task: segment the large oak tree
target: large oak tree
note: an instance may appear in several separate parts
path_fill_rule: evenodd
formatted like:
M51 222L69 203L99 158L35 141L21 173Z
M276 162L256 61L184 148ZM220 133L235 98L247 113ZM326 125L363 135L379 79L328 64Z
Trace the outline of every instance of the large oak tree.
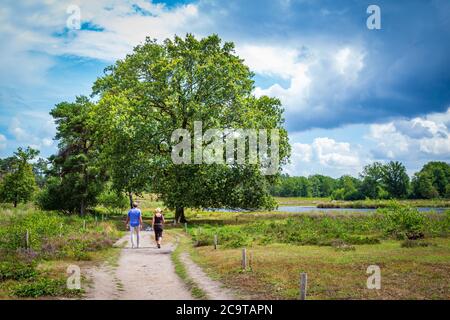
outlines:
M175 129L186 129L192 134L194 130L194 121L202 121L203 129L279 129L280 137L279 160L276 173L286 161L290 150L286 131L283 127L283 110L278 99L265 96L257 98L253 95L254 84L252 72L235 53L233 43L223 42L216 34L199 40L189 34L184 38L176 36L173 40L167 39L161 44L149 39L134 49L133 53L105 70L105 75L96 81L92 91L100 98L95 112L97 124L102 131L97 137L116 183L124 191L137 191L145 181L151 184L152 190L161 195L167 206L175 209L177 221L184 221L184 207L209 207L272 208L275 204L268 191L277 175L262 175L259 164L173 164L171 157L171 135Z

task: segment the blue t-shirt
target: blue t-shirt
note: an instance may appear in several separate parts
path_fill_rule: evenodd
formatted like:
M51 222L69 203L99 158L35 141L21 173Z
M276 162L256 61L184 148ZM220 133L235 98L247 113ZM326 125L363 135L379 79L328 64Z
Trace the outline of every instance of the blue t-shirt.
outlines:
M130 226L135 227L139 226L140 225L140 221L141 211L135 207L128 212L128 216L130 220Z

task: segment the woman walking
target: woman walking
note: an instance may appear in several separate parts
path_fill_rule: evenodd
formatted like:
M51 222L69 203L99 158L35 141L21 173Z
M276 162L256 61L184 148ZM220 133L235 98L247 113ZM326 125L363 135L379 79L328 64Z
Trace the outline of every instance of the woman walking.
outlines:
M152 223L152 227L154 231L155 236L155 240L158 248L161 248L161 243L163 230L164 222L165 222L164 217L162 214L162 210L159 208L157 208L153 217Z

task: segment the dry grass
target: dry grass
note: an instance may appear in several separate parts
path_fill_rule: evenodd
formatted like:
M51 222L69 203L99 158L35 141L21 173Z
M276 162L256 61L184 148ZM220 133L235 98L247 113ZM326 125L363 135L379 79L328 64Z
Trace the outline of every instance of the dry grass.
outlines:
M204 267L208 273L216 275L226 284L246 293L251 297L263 299L296 299L298 295L299 272L308 272L308 299L450 299L450 239L433 239L434 246L414 248L402 248L399 241L386 241L378 245L357 245L355 251L337 251L330 247L281 245L256 246L249 249L253 256L252 271L241 272L241 249L223 249L215 250L210 247L195 248L194 259ZM366 289L367 267L373 263L381 268L381 290Z

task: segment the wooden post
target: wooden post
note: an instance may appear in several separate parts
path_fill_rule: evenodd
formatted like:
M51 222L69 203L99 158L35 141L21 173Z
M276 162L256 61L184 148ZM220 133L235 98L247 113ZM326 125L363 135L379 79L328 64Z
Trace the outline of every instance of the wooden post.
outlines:
M185 232L188 233L187 224L185 221Z
M247 249L243 248L242 253L242 266L243 270L246 270L247 268L247 257L246 250Z
M83 220L83 229L86 229L86 220Z
M95 222L97 226L98 223L97 214L95 217Z
M27 228L25 237L26 243L26 248L27 250L30 249L29 240L29 231Z
M216 251L217 247L217 241L218 243L217 239L217 235L215 233L214 238L214 248Z
M64 224L60 223L60 230L59 237L62 237L62 231L63 225Z
M299 295L300 300L306 300L307 288L307 273L301 273L300 276L300 297Z
M249 268L252 272L253 271L252 267L253 263L253 253L251 250L249 253L249 264L248 262L249 266Z

